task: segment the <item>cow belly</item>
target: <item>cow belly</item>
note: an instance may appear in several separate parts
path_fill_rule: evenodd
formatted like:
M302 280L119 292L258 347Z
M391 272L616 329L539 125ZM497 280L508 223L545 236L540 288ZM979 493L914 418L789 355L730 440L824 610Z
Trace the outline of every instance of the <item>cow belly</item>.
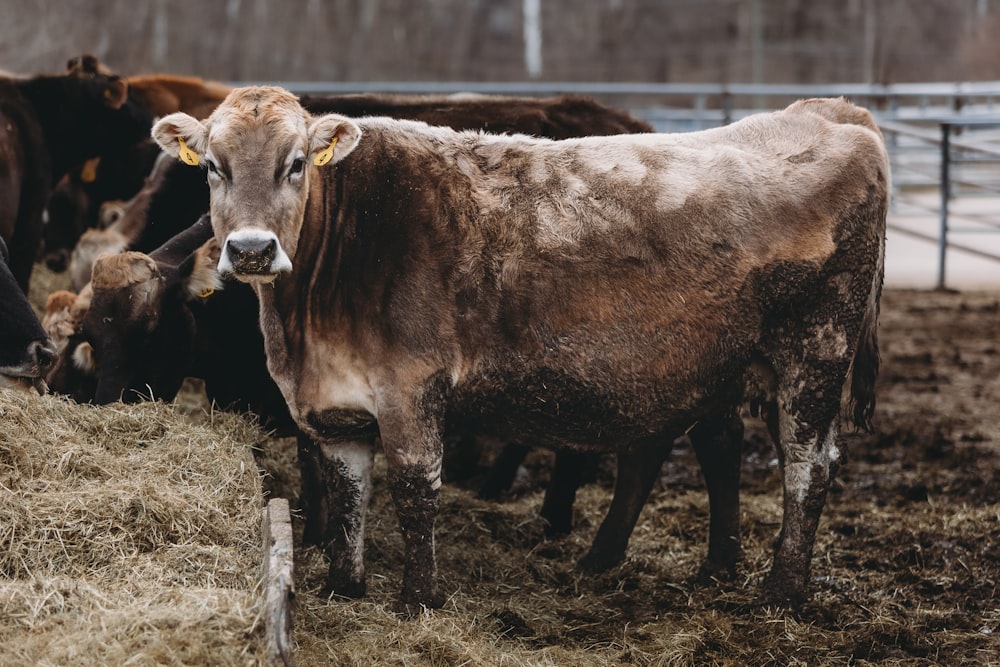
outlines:
M545 368L516 379L501 379L485 375L460 388L451 404L448 423L452 429L500 436L509 441L558 447L570 445L599 449L611 449L651 437L673 437L683 433L704 416L730 406L740 399L742 384L719 373L711 383L691 382L689 378L630 384L611 378L577 378Z
M315 431L321 438L329 440L362 440L369 441L379 434L376 419L368 411L332 408L323 410L314 410L307 413L305 418L308 429Z

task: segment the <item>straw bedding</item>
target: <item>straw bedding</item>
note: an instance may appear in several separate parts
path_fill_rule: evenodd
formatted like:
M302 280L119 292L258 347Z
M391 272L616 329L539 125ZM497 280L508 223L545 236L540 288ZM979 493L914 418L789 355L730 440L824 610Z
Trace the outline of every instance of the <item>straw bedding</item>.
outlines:
M55 397L0 390L0 618L0 665L264 664L266 654L261 640L260 585L262 492L259 474L250 447L265 437L251 422L233 415L210 413L198 422L161 403L103 407L83 406Z

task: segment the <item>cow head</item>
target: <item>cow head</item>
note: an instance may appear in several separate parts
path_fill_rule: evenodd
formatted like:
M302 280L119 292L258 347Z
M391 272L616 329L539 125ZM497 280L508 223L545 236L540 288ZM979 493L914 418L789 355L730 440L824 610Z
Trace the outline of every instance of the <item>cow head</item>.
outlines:
M45 393L43 376L56 357L56 347L45 333L27 298L18 285L7 264L7 247L0 238L0 387L34 388L41 393Z
M131 402L145 398L173 398L179 389L190 365L195 337L194 319L186 303L221 286L215 267L218 252L212 253L213 244L185 258L178 266L158 262L148 255L136 252L100 256L94 263L90 306L82 320L81 332L83 341L73 354L74 365L98 378L93 402L103 404L119 400Z
M79 75L112 75L115 73L103 63L95 56L88 53L70 58L67 62L67 72Z
M303 109L294 95L277 87L248 87L234 90L205 122L183 113L169 114L153 126L153 137L165 151L192 165L203 164L207 170L211 193L210 211L215 235L222 249L218 267L220 272L229 273L246 282L269 282L282 272L291 270L309 192L309 181L314 168L340 161L356 147L361 135L360 128L348 118L334 114L312 117Z
M93 374L92 348L83 338L81 331L83 318L89 307L92 289L89 283L77 294L63 289L52 292L47 299L42 325L55 344L58 354L57 360L47 374L46 381L50 389L56 393L69 396L78 403L85 403L92 400L96 389L96 378Z

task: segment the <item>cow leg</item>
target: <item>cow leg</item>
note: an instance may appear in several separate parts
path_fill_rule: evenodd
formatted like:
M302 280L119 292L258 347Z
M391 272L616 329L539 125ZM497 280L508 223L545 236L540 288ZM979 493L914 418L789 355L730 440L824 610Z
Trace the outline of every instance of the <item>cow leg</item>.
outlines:
M607 515L601 525L589 551L578 564L579 569L595 572L605 571L621 562L624 558L629 539L642 508L657 478L664 459L669 452L672 442L664 443L660 440L649 440L618 452L617 473L613 498Z
M550 537L567 534L572 531L573 519L573 507L577 490L581 484L586 454L576 450L564 449L557 452L553 469L546 491L540 514L547 521L546 534Z
M319 445L303 434L298 434L297 439L297 451L300 474L299 507L304 520L303 545L323 546L326 542L329 517L329 502L326 493L329 487L323 477L323 457Z
M577 489L581 483L585 458L580 452L568 449L558 451L540 514L547 521L546 534L550 537L567 534L572 531L573 506ZM531 447L509 442L503 449L491 468L489 475L479 493L481 499L495 499L512 485L518 469Z
M837 442L839 403L843 373L828 373L827 377L837 378L841 382L826 382L805 393L797 389L807 384L802 378L811 371L807 369L795 374L784 386L797 388L783 393L779 387L777 406L778 447L783 479L784 508L782 525L772 567L765 580L759 603L794 607L806 599L812 554L817 528L830 485L838 470L842 454Z
M434 536L434 526L439 509L442 475L443 447L441 423L451 378L442 373L427 380L421 392L395 401L389 395L379 407L379 426L387 464L387 482L396 510L405 547L404 558L403 584L400 598L401 610L406 615L418 614L423 607L440 608L445 600L438 590Z
M502 493L508 490L512 485L519 467L530 450L530 447L514 443L508 443L503 448L490 468L487 478L479 492L479 497L488 500L498 499Z
M371 495L371 473L374 457L374 447L370 441L347 441L349 442L322 443L320 449L322 456L322 477L326 484L325 500L328 520L324 535L328 540L326 549L330 562L327 581L324 593L355 598L364 596L366 589L364 559L365 516Z
M710 521L708 554L699 571L698 578L705 581L722 576L734 577L741 552L739 489L742 442L744 429L742 420L738 413L734 412L717 419L702 420L688 434L701 467L706 484L710 508Z

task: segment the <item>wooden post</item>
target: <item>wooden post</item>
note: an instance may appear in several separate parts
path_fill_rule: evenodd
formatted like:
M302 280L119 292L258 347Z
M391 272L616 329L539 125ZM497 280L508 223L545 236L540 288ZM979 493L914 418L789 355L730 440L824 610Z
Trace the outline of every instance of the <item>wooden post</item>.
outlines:
M293 635L295 594L293 571L293 538L288 499L274 498L267 503L263 513L262 526L264 555L263 562L265 639L269 658L273 664L288 667L293 666Z

